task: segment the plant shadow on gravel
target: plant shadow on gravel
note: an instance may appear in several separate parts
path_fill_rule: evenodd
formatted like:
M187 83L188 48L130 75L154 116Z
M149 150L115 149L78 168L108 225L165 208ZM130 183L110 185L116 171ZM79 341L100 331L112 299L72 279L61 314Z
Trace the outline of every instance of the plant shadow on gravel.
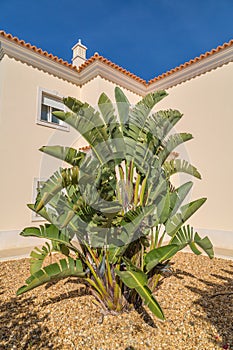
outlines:
M230 265L232 268L231 272L230 270L222 269L223 275L219 274L210 274L214 277L220 281L218 282L212 282L202 279L198 279L204 284L210 288L207 290L203 290L190 286L185 286L190 290L195 293L201 296L194 303L201 306L205 312L207 316L208 320L217 330L216 339L212 339L215 345L222 346L223 349L233 349L233 282L233 265Z
M88 288L83 284L82 280L79 280L71 278L64 282L64 286L67 284L74 284L79 286L79 288L71 291L67 290L67 291L55 297L50 299L43 302L42 307L68 299L72 298L76 298L88 295L92 295ZM155 323L153 319L142 305L138 305L134 307L135 311L139 314L143 321L153 328L157 328ZM47 289L59 282L60 281L53 281L55 282L48 283L45 288Z
M54 345L52 340L56 334L52 332L44 325L49 315L39 316L36 310L34 303L35 298L32 297L24 298L13 297L7 301L0 301L0 349L8 350L13 349L21 350L34 349L62 349L59 347Z
M138 306L140 307L135 307L135 311L139 314L143 321L148 325L153 328L157 328L157 327L153 319L146 310L143 306Z
M190 273L176 268L173 273L172 275L179 279L184 279L185 275L186 276L193 278L196 278L196 276Z
M60 294L55 297L51 298L48 299L50 300L46 300L42 303L42 307L55 303L59 302L63 300L81 297L83 296L90 295L89 291L88 290L84 284L79 280L75 281L77 280L68 279L67 281L64 281L64 287L68 284L72 283L73 284L77 284L79 288L74 290L68 290L69 286L64 292L65 293ZM52 281L54 282L47 283L45 287L45 289L48 289L53 286L54 286L61 281Z

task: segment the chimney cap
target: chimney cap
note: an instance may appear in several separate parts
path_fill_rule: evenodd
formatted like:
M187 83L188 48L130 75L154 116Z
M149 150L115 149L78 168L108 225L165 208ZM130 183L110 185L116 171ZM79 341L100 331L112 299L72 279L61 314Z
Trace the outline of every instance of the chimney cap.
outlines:
M72 48L73 51L75 48L79 46L80 47L86 50L87 50L87 47L86 46L82 44L81 39L78 39L78 41Z

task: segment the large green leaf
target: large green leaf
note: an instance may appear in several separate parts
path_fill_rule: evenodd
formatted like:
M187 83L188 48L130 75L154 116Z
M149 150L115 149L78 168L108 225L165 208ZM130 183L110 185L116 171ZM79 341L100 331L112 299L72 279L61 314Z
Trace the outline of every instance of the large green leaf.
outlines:
M171 195L170 192L167 192L167 194L163 196L161 200L159 202L157 206L157 215L160 223L162 224L167 221L168 218L170 214L170 199Z
M158 90L156 91L148 94L139 101L136 106L140 106L142 105L150 111L152 110L155 105L165 97L169 94L166 91L162 90Z
M57 243L62 244L70 248L71 249L76 251L75 247L72 245L70 235L65 230L61 231L55 226L52 224L43 224L45 225L40 225L40 227L29 227L24 229L20 234L21 236L28 237L34 237L46 239L50 240Z
M54 157L65 161L70 164L74 166L79 166L80 163L86 155L86 153L81 151L77 151L76 149L70 147L56 146L44 146L39 149L39 150L44 153L45 153Z
M154 147L156 148L156 152L169 132L181 118L182 114L178 111L169 109L171 110L161 110L151 115L146 121L145 127L145 131L150 132L153 137Z
M168 235L173 236L179 229L183 224L186 221L205 203L206 199L207 198L201 198L180 207L180 212L179 212L168 219L166 223L165 222L166 231Z
M39 211L37 211L35 205L33 204L27 204L28 208L30 209L37 214L38 214L43 218L48 221L51 222L51 218L45 207L44 207Z
M68 122L71 126L72 126L82 134L84 133L85 134L87 130L92 130L88 127L94 126L92 127L100 127L104 124L103 120L98 112L91 106L87 103L83 103L80 101L72 97L68 97L63 99L64 104L73 112L73 116L75 117L76 115L76 118L69 119L70 117L70 116L69 112L62 115L61 113L55 112L54 115L58 115L62 118L68 119ZM83 129L79 129L79 121L81 120L81 116L86 123L86 127ZM98 130L104 135L106 136L105 130Z
M173 256L180 250L179 246L174 243L175 244L171 244L157 248L156 248L152 250L148 253L145 256L144 260L146 267L147 272L148 272L154 268L158 263L165 261L169 259Z
M110 151L105 142L108 138L107 130L103 120L100 116L98 112L96 112L92 107L85 103L82 108L77 113L67 112L62 112L58 111L53 113L57 118L65 122L70 125L75 129L87 140L101 165L105 163L105 155L109 153ZM99 144L100 145L98 150L98 152L96 148Z
M111 263L115 263L118 257L122 256L127 249L130 244L140 237L144 235L146 231L145 226L147 219L151 214L155 210L153 205L146 207L138 207L134 210L128 211L122 218L120 222L121 225L120 230L117 228L113 231L113 235L116 235L117 241L121 242L116 247L112 246L111 247L109 256L109 260Z
M100 110L104 121L106 125L108 125L112 131L112 127L116 126L117 122L117 119L115 114L115 110L111 101L105 93L102 93L98 101L98 106Z
M30 254L30 273L33 274L37 271L40 270L45 259L49 254L51 254L52 249L51 249L50 245L46 242L44 246L40 249L37 247L35 247L33 251Z
M183 227L178 230L178 231L173 237L170 242L171 245L176 244L179 248L179 250L184 248L185 246L189 245L192 251L197 255L201 254L201 253L196 246L197 245L202 248L209 257L212 258L214 257L213 245L212 244L208 237L204 237L203 240L196 231L194 235L194 229L188 225Z
M151 111L156 104L157 103L165 97L168 95L165 91L162 90L149 94L139 101L129 112L129 125L136 127L137 128L131 129L135 131L134 132L131 136L137 141L142 133L145 133L145 126L147 122L150 118L149 117ZM150 131L152 130L147 130Z
M145 174L147 171L148 166L151 162L151 158L154 154L154 153L150 146L153 133L146 129L146 124L150 117L150 113L155 105L168 94L164 91L158 91L147 95L141 100L133 107L129 108L127 101L122 92L120 93L119 89L115 89L116 99L120 102L118 107L121 123L126 123L124 130L126 149L127 155L127 160L131 161L136 164L139 171ZM140 162L140 158L142 158L142 163Z
M170 200L170 208L171 212L170 215L173 216L177 211L180 207L180 206L188 194L191 189L193 185L194 184L190 181L184 184L183 184L173 192L171 193Z
M156 299L152 294L151 290L150 289L147 285L143 286L139 285L139 286L135 288L139 295L140 295L144 302L156 317L157 317L161 320L165 320L165 317L162 309Z
M49 179L44 182L42 188L38 190L38 192L35 205L35 209L38 213L57 193L58 193L64 188L69 186L73 184L77 184L78 182L79 167L75 166L71 168L63 169L61 168L60 170L55 172Z
M115 90L115 100L116 100L119 117L120 125L122 126L122 130L123 130L123 126L125 126L125 124L128 124L128 117L130 104L127 98L123 92L119 87L116 87Z
M126 152L126 158L128 162L133 162L134 166L138 169L137 170L143 174L147 174L148 170L149 170L153 169L151 167L152 159L154 155L150 150L147 143L144 143L136 141L131 138L127 137L124 137L124 140L126 149L125 154Z
M196 231L194 238L194 243L195 243L203 249L210 258L212 258L214 257L214 253L213 246L210 240L207 236L203 238L200 237Z
M166 195L169 187L169 183L166 178L164 173L159 169L157 173L156 174L156 170L154 171L152 176L152 173L148 178L148 188L149 186L147 197L147 201L148 205L153 203L154 204L158 205L159 201ZM155 168L156 169L156 165Z
M128 265L126 266L127 270L125 271L120 271L117 269L115 269L115 273L118 275L125 285L132 289L136 289L136 290L143 300L144 302L149 308L159 319L164 320L165 318L162 310L159 304L155 298L154 298L150 289L148 288L147 283L148 282L146 274L142 271L136 268L137 267L131 268L133 267Z
M64 244L62 244L56 241L52 241L52 248L46 241L44 246L40 249L36 246L30 255L30 273L33 274L39 270L40 270L47 256L51 255L52 252L59 252L67 256L69 256L69 248Z
M177 134L174 134L170 135L168 139L163 145L163 149L159 153L158 155L162 165L164 162L173 150L179 145L183 143L192 139L193 137L191 134L187 133L181 133Z
M39 286L51 281L56 280L62 279L70 276L85 277L86 273L83 270L82 264L80 260L75 260L70 257L69 256L68 260L64 259L59 260L59 263L54 263L47 266L37 271L29 277L26 281L26 285L25 285L18 289L17 295L20 295Z
M199 179L201 179L201 176L197 169L197 168L190 164L185 160L178 159L174 159L170 161L166 161L163 165L168 177L172 176L174 174L181 172L191 175Z

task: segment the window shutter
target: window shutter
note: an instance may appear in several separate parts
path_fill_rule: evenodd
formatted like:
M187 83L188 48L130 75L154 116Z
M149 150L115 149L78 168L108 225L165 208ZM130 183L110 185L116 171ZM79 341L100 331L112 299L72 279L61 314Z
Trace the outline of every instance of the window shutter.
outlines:
M52 98L54 97L50 97L47 95L43 95L42 98L42 104L52 107L59 110L64 110L64 103L63 105L62 101Z

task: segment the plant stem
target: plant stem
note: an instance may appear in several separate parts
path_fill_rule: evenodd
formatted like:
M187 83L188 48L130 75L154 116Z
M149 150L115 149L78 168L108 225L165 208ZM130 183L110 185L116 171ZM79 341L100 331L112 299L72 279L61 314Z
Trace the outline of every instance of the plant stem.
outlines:
M144 268L144 246L145 245L141 244L141 268L142 272Z
M154 247L157 247L159 234L159 228L157 225L156 228L154 240Z

